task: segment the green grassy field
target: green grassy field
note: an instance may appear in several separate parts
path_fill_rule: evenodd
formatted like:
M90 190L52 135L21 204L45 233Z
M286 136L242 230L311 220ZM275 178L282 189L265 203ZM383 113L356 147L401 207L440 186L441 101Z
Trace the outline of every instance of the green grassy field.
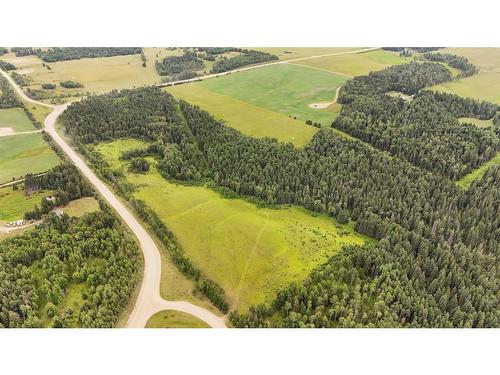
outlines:
M332 112L319 109L309 108L310 104L322 102L331 102L335 97L336 89L345 82L348 78L331 73L296 65L286 64L276 65L242 72L197 83L204 88L222 95L227 95L239 100L304 121L309 119L320 122L325 126L329 126L335 117Z
M210 328L207 324L201 320L189 314L178 311L169 310L165 310L157 313L152 316L148 321L145 328Z
M248 47L251 49L258 50L278 56L280 60L287 60L306 57L322 55L330 54L335 53L340 53L354 51L363 49L366 47Z
M296 146L301 147L308 143L316 132L317 129L304 123L305 121L295 120L287 116L234 98L230 96L216 93L207 89L196 83L168 87L167 90L177 98L182 99L192 104L198 105L203 109L209 112L216 118L223 121L228 125L247 135L258 138L267 137L273 137L284 143L290 142Z
M8 109L4 109L0 110L0 128L12 128L16 132L23 132L36 130L36 129L22 108L12 108Z
M10 221L22 219L25 212L33 209L36 205L40 206L41 199L52 194L52 191L42 191L26 196L21 186L19 190L13 190L11 187L0 188L0 221Z
M480 100L486 100L498 104L500 104L500 71L500 48L449 48L441 51L445 53L451 53L466 57L474 64L479 67L479 73L473 76L433 86L432 89L439 91L457 94L461 96L474 98Z
M77 199L70 202L67 206L62 209L64 213L70 216L80 217L88 213L99 211L100 207L98 202L95 198L91 197L86 197Z
M458 118L459 122L465 124L471 123L480 128L489 128L493 126L493 119L483 120L478 119L474 118Z
M288 206L277 209L260 208L242 199L226 199L210 189L202 186L184 186L168 182L152 169L148 174L128 174L127 180L136 186L135 197L144 201L154 209L173 232L186 253L196 266L225 289L231 306L243 311L251 305L271 300L277 290L294 281L303 280L313 268L322 263L345 244L361 244L369 239L354 232L353 223L341 226L332 218L325 215L312 214L300 207ZM116 167L120 165L118 149L124 150L133 142L121 141L97 145L97 148L110 163Z
M500 165L500 153L497 153L497 155L489 161L483 164L478 168L466 175L461 179L456 182L457 185L467 190L475 180L481 179L489 168L495 165Z
M297 62L291 64L299 64L342 74L353 77L361 75L365 75L372 71L380 70L386 67L393 65L405 63L411 61L411 58L404 57L400 57L398 53L381 50L375 50L368 52L342 55L311 59Z
M60 163L60 160L51 148L43 139L41 134L36 133L34 134L17 135L6 137L0 137L0 183L8 182L14 178L19 178L24 176L29 173L38 173L43 172Z

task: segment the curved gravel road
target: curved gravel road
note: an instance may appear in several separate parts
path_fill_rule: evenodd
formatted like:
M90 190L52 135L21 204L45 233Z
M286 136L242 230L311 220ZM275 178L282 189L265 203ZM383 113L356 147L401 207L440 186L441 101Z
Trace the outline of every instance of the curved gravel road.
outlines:
M58 116L68 107L69 103L56 106L36 101L28 97L16 83L5 72L0 71L8 80L20 96L26 101L52 108L54 109L46 118L44 122L45 129L73 163L88 179L94 187L116 211L136 236L139 241L144 258L144 268L142 284L135 305L126 325L128 327L143 328L152 315L163 310L176 310L190 314L202 320L212 327L217 328L226 328L224 318L220 317L205 309L185 301L166 301L160 295L161 259L159 251L151 236L125 206L115 195L94 173L83 160L65 141L56 131L55 126Z

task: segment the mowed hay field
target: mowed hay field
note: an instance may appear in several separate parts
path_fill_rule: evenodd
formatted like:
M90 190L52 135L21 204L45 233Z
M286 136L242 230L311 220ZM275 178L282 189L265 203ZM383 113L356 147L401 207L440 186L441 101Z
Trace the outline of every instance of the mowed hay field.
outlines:
M249 47L247 48L261 51L272 54L280 58L279 59L284 61L294 59L307 57L318 56L343 53L365 49L368 47Z
M23 108L11 108L7 109L0 109L0 135L2 128L11 128L15 132L23 132L36 130L33 124L27 116Z
M334 56L311 59L290 63L309 66L311 67L341 74L351 77L365 75L372 71L380 70L389 66L405 63L411 61L411 58L398 56L400 55L394 52L386 51L380 49L367 52L349 54Z
M42 191L26 196L22 187L17 190L13 190L13 188L9 186L9 187L0 188L0 221L4 221L7 222L22 219L25 212L34 209L35 205L40 206L41 199L52 194L52 191Z
M207 324L201 320L189 314L183 312L170 310L164 310L166 311L161 311L153 315L148 321L145 328L210 328Z
M43 139L40 133L32 134L15 135L4 137L0 137L0 183L4 183L14 179L23 177L29 173L38 173L46 171L56 165L61 161L55 153Z
M258 137L273 137L282 142L290 142L299 147L308 143L318 129L304 123L307 119L319 123L325 127L329 127L340 111L340 105L332 104L324 109L316 109L309 106L315 103L331 103L336 95L336 89L345 82L348 78L331 73L305 67L288 64L280 64L232 74L199 82L165 88L176 97L197 105L211 113L217 118L225 121L227 125L235 128L247 135Z
M172 94L178 99L182 99L203 109L209 112L217 119L247 135L258 138L269 137L275 138L279 141L285 143L289 142L298 147L302 147L308 143L316 132L316 128L306 125L304 121L296 120L277 112L248 103L234 98L230 96L216 93L205 88L198 83L186 84L168 87L166 90Z
M280 209L259 208L254 204L241 199L226 199L205 186L187 186L171 183L163 178L153 169L146 174L127 174L127 181L137 187L133 197L144 201L157 212L160 217L173 232L187 255L202 272L222 286L226 291L231 308L244 311L251 305L270 301L278 289L285 287L291 282L304 280L312 269L325 261L345 244L361 244L370 239L355 232L352 224L340 225L331 217L311 213L299 207L287 206ZM122 140L99 145L95 148L115 167L121 162L113 159Z
M439 52L456 54L468 58L468 60L479 68L479 73L469 77L449 82L431 87L434 90L456 94L460 96L469 97L481 100L486 100L500 105L500 48L446 48Z

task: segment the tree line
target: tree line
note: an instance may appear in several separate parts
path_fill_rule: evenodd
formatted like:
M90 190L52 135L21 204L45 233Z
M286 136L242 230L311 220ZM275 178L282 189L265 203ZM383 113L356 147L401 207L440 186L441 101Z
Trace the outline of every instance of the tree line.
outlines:
M265 62L271 61L278 60L278 57L274 55L260 51L252 50L241 50L241 54L236 56L228 57L222 57L222 59L216 61L212 67L211 73L220 73L232 70L243 66Z
M461 70L460 78L471 76L479 72L479 70L476 66L469 62L467 58L453 54L445 53L433 53L429 52L424 54L424 56L427 60L437 62L442 62L446 63L455 68Z
M4 109L16 107L22 107L23 105L21 101L18 98L8 81L4 77L0 75L0 109Z
M462 98L456 95L422 91L422 88L451 79L451 74L444 66L434 63L411 63L396 66L355 78L347 82L340 92L338 101L343 104L342 115L333 122L332 126L368 143L379 149L404 159L422 168L442 175L452 179L459 179L493 157L500 149L500 141L497 135L489 130L461 124L457 118L461 117L492 118L498 107L491 103L481 102L468 98ZM390 91L399 91L413 96L411 101L385 95Z

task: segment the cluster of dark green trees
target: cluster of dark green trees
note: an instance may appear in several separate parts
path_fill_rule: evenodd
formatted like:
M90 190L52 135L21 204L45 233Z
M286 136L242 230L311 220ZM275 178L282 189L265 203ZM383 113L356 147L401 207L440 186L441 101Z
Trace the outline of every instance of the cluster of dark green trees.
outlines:
M192 78L197 76L197 71L198 71L204 68L204 61L198 57L196 53L188 50L185 50L182 56L167 56L161 61L156 61L156 69L159 74L163 76L164 75L171 76L175 80Z
M184 102L177 102L169 95L154 87L113 93L74 103L62 117L69 134L84 144L126 137L136 137L153 142L151 147L131 151L127 158L149 155L157 157L160 171L168 178L182 179L187 176L169 174L161 162L165 157L163 146L179 150L175 157L200 172L200 177L236 195L256 199L265 204L298 204L308 209L356 221L356 230L381 241L364 247L352 246L332 257L329 262L315 270L305 282L281 291L272 305L253 307L247 315L232 314L232 322L239 327L273 326L306 327L365 326L463 327L498 327L498 259L500 247L500 167L492 168L467 191L462 190L441 171L408 162L403 154L392 152L396 157L356 140L347 140L326 129L318 131L309 145L301 149L269 139L256 139L246 136L216 120L210 114ZM340 96L344 107L337 121L343 123L356 111L355 121L359 117L385 128L385 123L415 123L411 147L418 148L417 137L426 137L426 131L418 130L429 122L442 131L442 138L434 135L429 147L439 149L442 156L456 155L447 134L457 142L467 142L480 148L482 142L497 142L492 134L468 133L469 127L462 125L463 133L458 132L454 113L466 111L480 116L489 112L488 106L420 91L423 87L451 79L451 73L441 64L424 63L403 65L348 81ZM393 89L416 97L409 104L385 94ZM419 155L433 154L425 147ZM394 133L394 137L404 137L405 133Z
M61 81L60 84L61 87L66 88L72 89L75 88L83 88L84 86L82 83L74 81L68 80L64 81Z
M85 58L112 57L114 56L127 55L140 54L142 50L140 47L55 47L44 50L35 49L33 54L38 55L44 62L53 62L71 60L75 60ZM16 56L18 55L16 51Z
M492 158L500 149L500 140L494 132L472 126L465 126L457 121L458 117L492 118L497 110L497 105L464 98L455 95L421 91L421 88L452 79L451 74L443 65L435 63L412 63L392 67L364 76L356 77L345 84L340 93L338 101L343 104L342 115L337 118L332 126L368 143L377 148L404 159L420 167L452 179L458 179ZM390 91L398 91L410 95L414 95L411 101L385 95Z
M429 52L424 54L424 56L427 60L437 62L442 62L446 63L455 68L461 70L462 73L459 76L459 78L466 77L476 74L479 70L476 66L469 62L469 60L465 57L447 53L431 53Z
M24 186L25 193L28 194L41 190L54 190L55 201L49 201L44 198L41 199L40 207L36 206L33 210L25 213L24 217L28 220L32 219L37 220L52 211L53 207L67 205L70 201L84 197L94 195L90 186L82 177L74 165L67 163L63 163L56 166L43 175L35 175L29 174L25 177Z
M220 73L232 70L243 66L265 62L276 60L278 60L278 57L274 55L260 51L252 50L248 50L240 50L241 54L239 55L227 58L225 57L215 62L211 70L212 73Z
M99 212L86 215L79 219L66 216L58 217L54 215L48 216L42 225L19 236L0 242L0 327L12 328L27 327L114 327L120 314L127 305L131 294L140 277L141 259L136 243L132 240L112 214L107 212ZM74 286L81 290L81 301L77 307L65 306L66 295Z
M0 56L1 56L8 53L8 49L4 47L0 47Z
M16 70L16 66L14 64L6 62L2 60L0 60L0 69L6 71Z
M4 109L16 107L23 107L22 102L18 98L8 81L4 77L0 75L0 109Z
M12 47L11 50L11 52L16 53L14 54L18 57L33 55L36 55L41 52L41 49L39 48L23 47Z

